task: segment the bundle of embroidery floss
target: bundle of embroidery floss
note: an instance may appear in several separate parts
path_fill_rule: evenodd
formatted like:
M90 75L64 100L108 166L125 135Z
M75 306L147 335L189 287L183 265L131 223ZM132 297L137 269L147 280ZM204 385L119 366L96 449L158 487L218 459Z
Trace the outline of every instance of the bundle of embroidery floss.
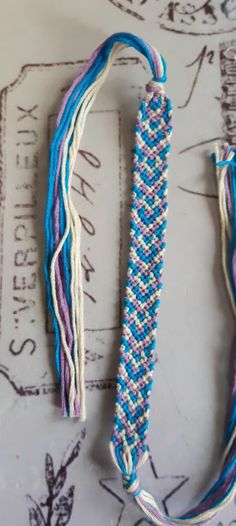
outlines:
M80 255L81 223L71 198L71 178L87 115L117 56L126 46L131 46L145 56L152 72L152 78L147 85L147 92L140 105L135 131L130 228L130 243L118 371L114 424L110 448L115 463L122 474L124 488L133 496L148 518L155 524L163 525L186 524L202 524L208 521L235 496L236 461L235 452L235 377L232 383L231 411L226 432L224 453L218 479L198 505L180 517L168 517L163 514L151 495L142 489L137 473L148 457L147 434L155 357L154 353L158 311L161 288L167 214L167 165L172 127L172 114L171 101L165 96L166 65L163 58L154 47L128 32L113 35L97 48L64 97L50 149L48 193L45 219L46 253L45 271L49 309L52 315L55 334L55 357L61 392L62 415L85 419L84 378L84 346L82 273ZM235 154L227 145L216 150L216 169L222 231L222 256L227 288L235 314L236 282L235 260L236 212Z

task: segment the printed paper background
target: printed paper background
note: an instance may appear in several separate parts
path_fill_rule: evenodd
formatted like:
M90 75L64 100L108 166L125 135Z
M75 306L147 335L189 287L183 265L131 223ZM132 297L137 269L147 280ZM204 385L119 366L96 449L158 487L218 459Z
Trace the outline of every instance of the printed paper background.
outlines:
M47 182L48 147L60 101L65 91L95 47L111 33L117 31L130 31L152 42L165 56L168 66L168 81L166 89L174 105L174 127L169 175L169 217L163 291L160 311L157 343L158 359L155 375L149 438L150 458L140 474L144 488L152 492L168 514L182 513L200 498L216 474L219 463L227 403L227 383L231 343L235 328L224 286L220 257L220 233L213 163L210 158L216 139L226 139L236 147L236 0L177 2L158 0L45 1L10 0L2 7L0 26L0 172L1 180L0 261L0 320L1 340L0 363L0 419L1 441L0 482L0 525L5 526L91 526L137 526L149 523L123 490L120 477L112 463L108 447L112 425L123 291L127 259L131 172L132 136L137 110L151 74L145 60L130 49L119 57L89 117L73 176L73 195L82 223L82 261L84 273L86 344L86 393L87 419L84 424L61 417L57 381L54 368L52 326L47 312L42 268L44 256L43 221ZM211 523L227 526L236 522L236 501Z

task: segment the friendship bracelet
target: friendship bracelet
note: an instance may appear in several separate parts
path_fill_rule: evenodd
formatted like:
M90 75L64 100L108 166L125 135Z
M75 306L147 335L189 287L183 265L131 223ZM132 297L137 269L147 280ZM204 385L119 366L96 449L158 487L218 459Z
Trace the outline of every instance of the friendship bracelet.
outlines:
M63 99L50 149L48 191L45 220L46 255L45 270L48 304L52 317L55 335L55 362L60 383L62 412L63 416L77 417L81 420L85 420L84 366L83 287L80 254L81 222L71 199L71 178L87 115L117 56L126 46L131 46L144 55L150 66L152 77L145 88L147 92L140 105L135 131L130 227L130 243L118 371L114 423L110 446L112 457L122 476L124 487L152 522L161 526L178 524L197 525L207 522L234 497L236 485L236 429L235 425L236 415L236 357L233 355L230 410L225 436L225 447L218 479L198 505L180 517L169 517L164 515L151 495L142 489L137 471L145 462L148 456L147 436L155 355L155 338L162 280L163 262L167 216L167 166L172 128L172 109L170 100L166 97L163 84L166 80L166 62L155 48L134 35L127 33L118 33L113 35L97 48L69 89ZM222 260L226 284L234 315L236 314L236 153L228 145L216 146L215 163L221 225Z

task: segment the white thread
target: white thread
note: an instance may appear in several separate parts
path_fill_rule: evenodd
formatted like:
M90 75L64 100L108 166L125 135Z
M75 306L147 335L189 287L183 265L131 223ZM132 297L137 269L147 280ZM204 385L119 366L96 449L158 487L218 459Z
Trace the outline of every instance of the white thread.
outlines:
M219 163L225 160L230 161L234 155L233 151L229 152L227 159L224 158L225 148L228 146L226 145L222 148L217 144L215 145L216 163L216 177L218 194L219 204L220 217L221 221L221 236L222 264L225 278L226 286L230 300L234 316L236 317L236 308L235 301L231 285L231 281L229 275L228 270L227 253L228 255L227 246L230 238L231 230L230 221L228 215L226 199L225 183L225 179L227 174L228 167L227 165L219 166L218 162Z

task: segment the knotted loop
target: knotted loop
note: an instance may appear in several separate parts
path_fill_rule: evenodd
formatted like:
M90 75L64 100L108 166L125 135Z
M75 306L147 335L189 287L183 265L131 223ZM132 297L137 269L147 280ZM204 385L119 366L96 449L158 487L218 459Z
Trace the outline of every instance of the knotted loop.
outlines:
M140 481L138 478L136 473L134 472L130 475L124 475L124 473L122 478L123 482L123 486L126 491L134 497L136 497L140 494L142 490Z
M165 92L163 82L159 80L151 79L146 85L146 91L148 92L161 93L161 94Z
M121 445L114 447L114 443L110 442L110 449L113 460L119 470L122 474L123 486L126 491L134 497L138 497L142 492L141 484L139 479L135 471L140 468L146 461L148 457L148 451L144 451L139 458L133 459L130 449L126 446L121 446Z

